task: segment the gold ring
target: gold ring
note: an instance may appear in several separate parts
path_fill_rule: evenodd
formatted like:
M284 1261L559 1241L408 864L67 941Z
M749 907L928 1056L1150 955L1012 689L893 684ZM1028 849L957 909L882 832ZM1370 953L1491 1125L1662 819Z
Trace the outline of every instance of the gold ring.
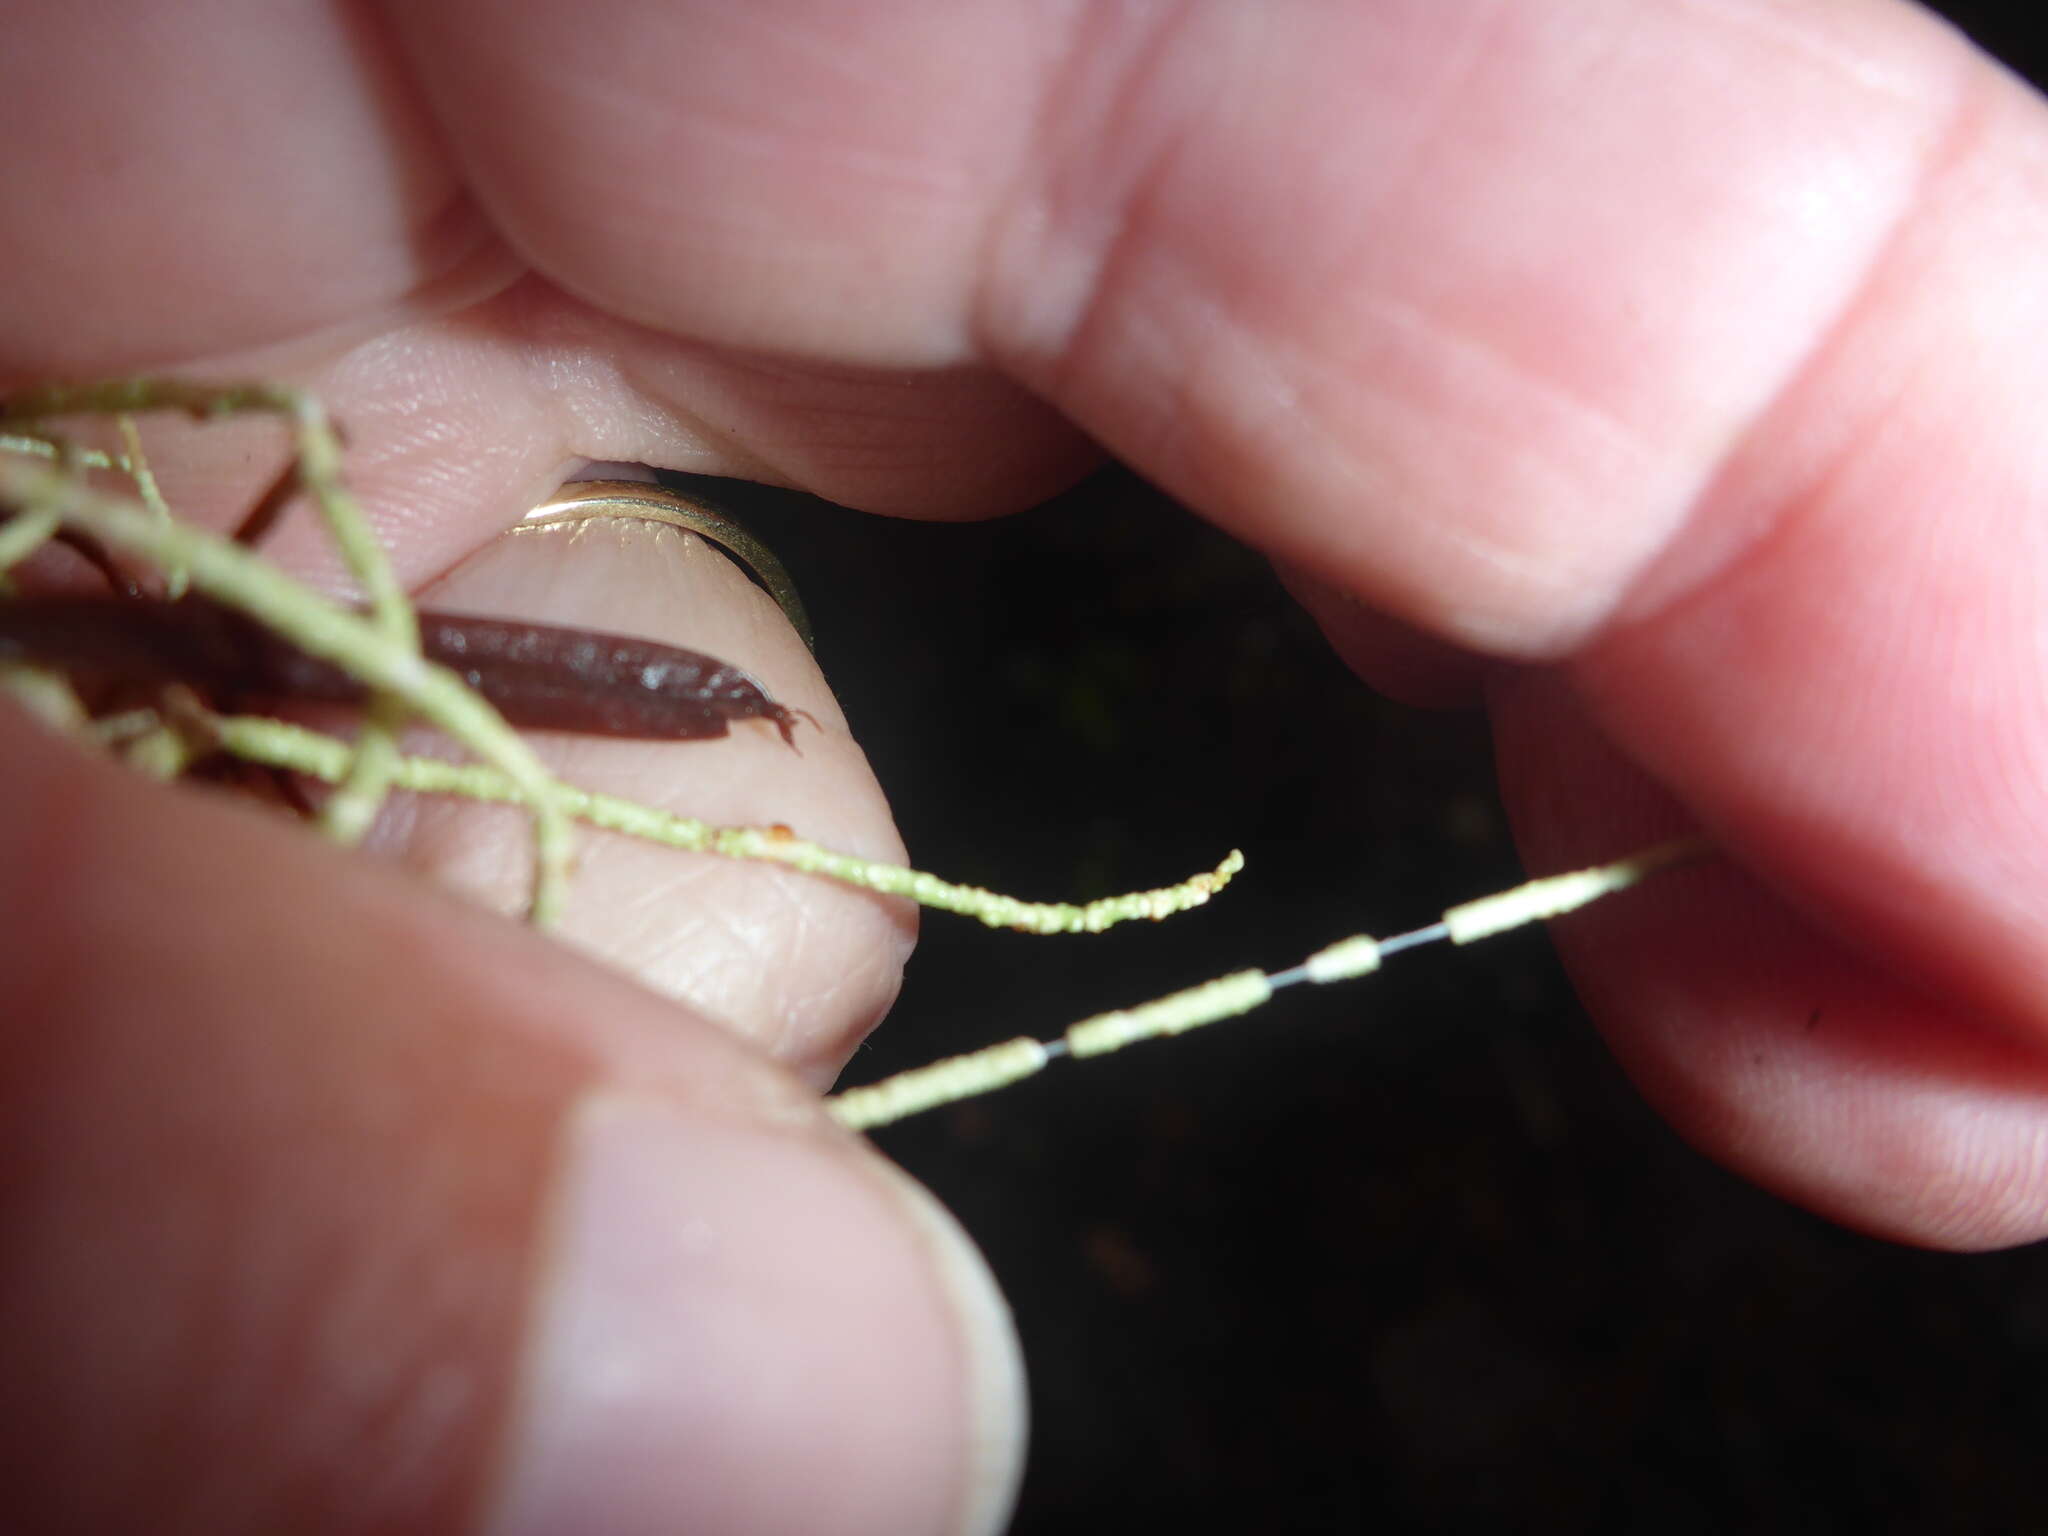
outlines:
M529 512L514 531L609 517L627 518L668 524L702 536L732 558L775 600L808 649L815 652L815 638L806 612L790 576L776 556L759 540L731 518L700 501L658 483L624 480L572 481Z

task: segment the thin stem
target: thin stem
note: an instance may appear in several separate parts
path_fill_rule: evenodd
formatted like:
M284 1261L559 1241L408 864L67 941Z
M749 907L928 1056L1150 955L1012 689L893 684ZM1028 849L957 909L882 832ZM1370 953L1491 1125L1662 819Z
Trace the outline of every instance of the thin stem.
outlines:
M381 627L292 580L248 550L180 523L160 524L143 508L37 464L0 457L0 499L35 512L54 512L111 547L165 569L184 565L196 590L257 620L310 655L336 663L375 691L399 696L411 710L505 773L536 822L536 871L531 910L537 921L551 921L563 901L570 853L567 818L559 804L559 786L520 736L452 671L428 662Z
M949 1103L991 1092L1031 1076L1062 1055L1078 1058L1106 1054L1143 1041L1170 1036L1254 1010L1283 987L1300 984L1331 984L1373 973L1389 954L1447 940L1457 945L1558 916L1635 885L1656 872L1706 856L1711 850L1701 839L1685 839L1645 850L1609 864L1530 881L1509 891L1449 909L1441 921L1385 941L1359 934L1327 946L1293 967L1271 974L1253 970L1237 972L1135 1007L1092 1016L1069 1026L1057 1040L1041 1041L1023 1037L898 1074L873 1085L846 1090L827 1101L828 1109L846 1128L865 1131Z
M924 872L840 853L796 837L783 828L721 827L606 794L557 783L558 804L567 815L590 825L683 850L780 865L879 893L909 898L927 907L977 919L987 925L1037 934L1098 932L1125 921L1163 918L1205 904L1243 865L1242 854L1234 851L1216 868L1162 889L1123 894L1080 904L1027 902L974 887L955 884ZM334 783L347 768L349 747L331 736L283 721L253 716L212 717L208 727L223 749L242 759ZM407 755L394 764L393 783L398 789L456 796L491 803L520 803L521 791L504 773L489 765Z
M347 569L361 587L371 622L396 646L418 653L418 623L410 603L343 476L340 442L318 397L284 386L265 384L206 385L171 379L145 377L81 386L54 386L24 392L6 401L0 420L35 422L54 415L112 414L120 425L128 452L119 462L133 476L145 503L154 509L162 505L130 418L137 411L177 410L205 420L250 413L278 414L292 427L299 481L312 496ZM355 745L355 760L348 777L320 814L323 829L339 842L354 842L367 830L384 798L407 710L403 696L381 688L366 676L373 689ZM186 572L172 565L163 568L173 596L182 590Z

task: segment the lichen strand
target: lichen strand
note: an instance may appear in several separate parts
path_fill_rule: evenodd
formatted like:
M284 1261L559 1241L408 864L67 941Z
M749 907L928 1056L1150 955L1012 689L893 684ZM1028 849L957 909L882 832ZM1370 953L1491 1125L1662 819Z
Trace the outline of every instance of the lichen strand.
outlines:
M462 795L520 805L534 818L536 861L530 913L545 922L563 902L570 857L567 823L573 817L620 833L726 857L770 862L1029 933L1099 932L1120 922L1165 917L1202 904L1242 866L1241 855L1177 885L1078 904L1029 902L836 852L774 828L716 827L615 797L580 790L553 777L491 706L453 672L421 659L417 617L345 482L340 443L317 398L265 382L215 386L172 379L134 379L77 387L49 387L16 394L0 409L0 503L14 513L0 528L0 574L68 526L257 621L307 654L335 664L370 690L365 719L352 742L272 721L209 719L200 727L221 750L336 784L321 811L326 830L345 842L361 837L392 788ZM341 607L300 584L243 546L177 521L162 500L130 417L148 411L177 411L208 421L257 411L282 416L293 435L297 483L311 495L367 600L367 615ZM458 764L402 756L395 733L412 716L426 720L467 749L476 761ZM43 426L47 420L91 415L115 417L125 452L109 454L73 446ZM136 485L135 499L100 490L83 478L87 469L118 470ZM24 683L50 718L69 718L47 685ZM129 732L129 740L170 740L176 732Z
M1509 891L1451 908L1439 922L1386 941L1359 934L1320 949L1295 966L1278 972L1242 971L1133 1007L1092 1016L1068 1027L1056 1040L1038 1041L1023 1037L892 1076L873 1085L849 1090L827 1102L832 1114L848 1129L866 1131L948 1103L991 1092L1032 1075L1057 1056L1092 1057L1242 1015L1264 1005L1275 992L1294 985L1326 985L1374 973L1386 955L1440 941L1462 944L1570 912L1636 884L1656 872L1706 856L1709 847L1695 838L1664 844L1606 865L1530 881Z
M360 838L392 789L517 804L533 818L536 856L529 913L539 923L558 913L567 893L571 820L684 850L772 863L1030 934L1095 933L1127 921L1160 919L1202 905L1243 867L1241 853L1174 885L1076 904L1030 902L826 849L778 827L720 827L558 781L496 710L456 673L422 658L418 620L344 480L340 441L316 398L268 383L211 386L160 378L31 390L0 407L0 592L8 570L67 527L156 570L172 592L185 586L248 617L307 654L337 666L367 689L366 715L352 742L268 718L217 716L192 703L95 722L60 676L19 661L6 662L0 684L56 727L161 776L178 774L203 748L317 778L337 786L321 812L327 833L347 842ZM1096 1056L1249 1012L1287 986L1331 984L1376 972L1386 955L1442 939L1461 944L1568 912L1706 851L1696 840L1648 850L1608 865L1545 879L1450 909L1439 923L1383 942L1361 934L1322 948L1287 971L1240 971L1153 1001L1092 1016L1048 1042L1022 1038L931 1064L827 1101L842 1125L862 1130L1021 1081L1060 1056ZM167 409L210 420L256 411L282 416L294 437L296 486L311 495L367 602L363 614L329 601L240 545L180 522L163 502L130 415ZM42 427L44 420L83 415L114 416L125 451L112 455L78 447ZM406 756L396 749L397 731L412 717L433 724L473 756L467 763ZM124 472L137 489L133 498L90 485L87 470Z

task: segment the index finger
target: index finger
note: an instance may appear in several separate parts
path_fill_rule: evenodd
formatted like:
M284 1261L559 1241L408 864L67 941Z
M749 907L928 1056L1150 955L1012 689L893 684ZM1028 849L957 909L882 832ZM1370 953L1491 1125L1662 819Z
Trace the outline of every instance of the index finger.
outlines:
M2048 329L2048 139L2039 100L1918 10L1895 4L1662 3L1079 8L1052 20L1037 6L658 8L622 0L574 13L448 0L398 23L453 143L497 221L567 287L640 320L739 347L924 367L995 360L1192 505L1295 566L1445 640L1497 658L1562 664L1568 702L1798 909L1862 951L2036 1056L2048 1031L2048 892L2038 874L2048 730L2037 616L2048 603L2048 464L2028 423ZM1978 1105L1925 1053L1883 1078L1897 1110L1856 1157L1821 1159L1789 1132L1748 1166L1853 1220L1948 1242L2011 1240L2041 1227L2041 1174L2023 1152L2039 1113L2025 1094L1986 1145L1907 1086ZM1871 1096L1848 1091L1899 1034L1931 1038L1955 1027L1891 981L1872 982L1867 1030L1802 1078L1803 1103L1868 1117ZM1716 1107L1691 1128L1724 1153L1793 1114L1784 1098L1732 1090L1711 1039L1692 1034L1662 1061ZM1672 1001L1641 984L1606 988L1609 1026L1624 1033ZM1907 1209L1932 1186L1966 1188L1967 1216ZM1525 805L1567 795L1539 751ZM1719 1029L1768 1001L1752 993L1707 1021Z
M1197 6L672 5L616 0L575 8L449 0L388 10L431 124L417 136L517 250L563 289L643 325L826 369L999 364L1191 504L1298 567L1438 636L1496 657L1558 663L1588 720L1804 913L2039 1052L2048 938L2034 794L2048 760L2037 629L2047 563L2037 528L2048 470L2023 413L2040 392L2048 165L2039 102L1915 8L1873 0L1597 0L1590 4ZM2032 1183L2007 1179L1997 1234L2042 1221ZM380 252L414 248L424 221L355 218Z

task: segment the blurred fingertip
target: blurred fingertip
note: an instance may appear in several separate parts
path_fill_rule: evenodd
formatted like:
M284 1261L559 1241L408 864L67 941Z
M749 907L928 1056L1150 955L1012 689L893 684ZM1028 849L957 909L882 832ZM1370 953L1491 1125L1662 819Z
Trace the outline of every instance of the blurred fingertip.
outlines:
M947 1220L872 1171L837 1140L687 1116L658 1098L607 1092L589 1097L570 1118L552 1243L528 1340L522 1405L489 1528L497 1536L563 1531L720 1533L774 1530L944 1536L999 1530L1013 1489L1022 1418L1013 1343L987 1273Z
M1467 709L1480 704L1489 666L1483 659L1427 635L1294 566L1275 561L1275 569L1287 591L1309 612L1340 659L1366 683L1399 703L1431 709Z

